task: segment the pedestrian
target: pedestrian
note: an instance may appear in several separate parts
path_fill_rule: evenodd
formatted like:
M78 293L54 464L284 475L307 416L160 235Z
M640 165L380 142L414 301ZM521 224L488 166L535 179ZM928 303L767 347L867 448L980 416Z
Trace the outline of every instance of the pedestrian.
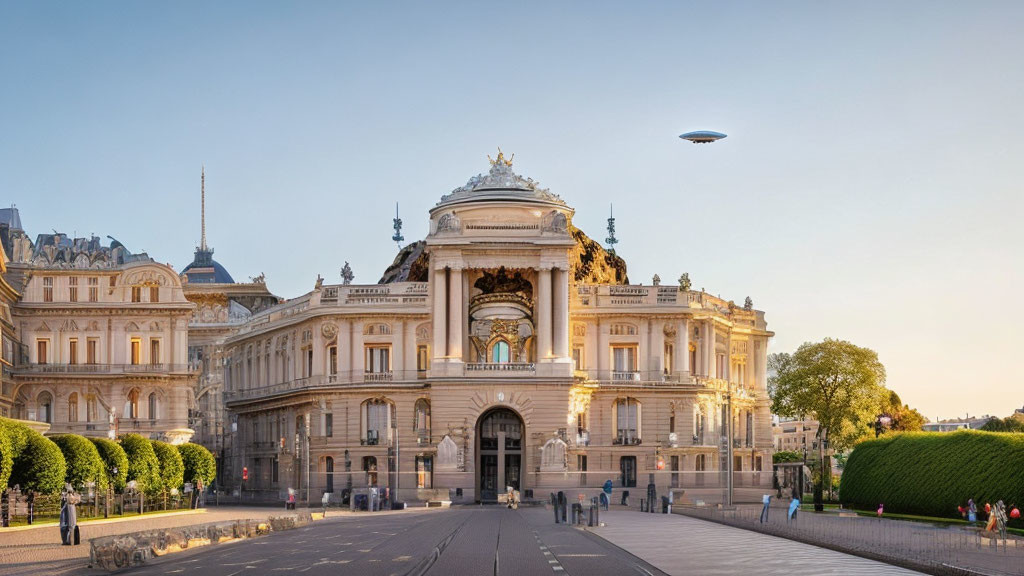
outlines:
M795 520L796 518L800 503L799 499L794 496L789 504L787 520Z
M972 499L968 499L968 520L971 524L977 522L977 509L976 505Z
M760 523L764 523L768 520L768 516L771 499L771 494L764 494L762 498L763 506L760 517Z
M878 518L881 519L883 515L884 511L884 507L883 503L880 503L877 509L876 513Z
M608 510L611 499L613 487L613 483L611 479L607 479L603 485L603 489L602 496L604 508Z

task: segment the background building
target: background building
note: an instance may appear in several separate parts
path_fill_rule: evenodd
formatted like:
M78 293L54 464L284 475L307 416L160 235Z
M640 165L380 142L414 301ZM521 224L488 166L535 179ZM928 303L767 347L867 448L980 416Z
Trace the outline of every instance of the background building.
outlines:
M194 378L187 365L187 322L193 307L185 298L177 274L167 265L157 263L144 254L133 254L115 239L105 247L97 237L72 238L60 233L39 235L33 243L21 228L16 211L6 219L4 250L12 256L5 275L21 298L10 305L11 325L27 351L22 362L12 363L10 412L13 417L50 424L50 432L113 437L124 432L136 432L175 443L186 442L194 434L188 427L187 411Z
M230 437L233 454L224 471L227 482L239 485L242 467L250 471L246 488L277 499L290 486L318 499L321 493L375 485L397 489L400 500L492 501L510 485L541 497L560 488L599 487L609 478L619 487L643 489L652 476L660 490L683 487L691 497L720 497L726 422L732 420L736 483L757 498L771 482L772 435L766 381L767 330L763 312L691 290L687 277L678 285L628 285L622 260L606 252L572 225L574 210L559 197L512 172L511 163L500 154L488 170L444 197L431 211L428 239L404 248L378 285L317 285L311 293L255 314L225 342L225 394L234 424Z

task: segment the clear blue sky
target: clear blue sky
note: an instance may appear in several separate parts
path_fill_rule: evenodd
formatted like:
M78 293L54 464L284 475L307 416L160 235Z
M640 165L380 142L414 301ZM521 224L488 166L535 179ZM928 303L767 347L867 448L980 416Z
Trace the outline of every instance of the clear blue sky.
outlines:
M749 294L776 332L772 351L791 351L802 342L834 336L876 349L889 371L888 385L930 417L987 413L1003 416L1024 405L1020 328L1024 324L1021 222L1024 113L1024 2L578 2L496 3L4 2L0 4L0 202L17 204L30 235L56 230L114 236L130 248L182 268L199 240L199 170L207 165L208 241L237 281L265 271L271 290L290 298L311 290L318 272L331 282L348 259L359 282L375 282L396 253L390 238L394 202L400 202L408 241L425 236L428 210L441 196L487 167L485 154L516 153L515 169L563 196L577 211L576 224L602 240L609 203L615 203L620 245L634 283L658 273L668 283L687 270L697 287L739 302ZM696 128L723 131L730 138L708 147L681 142L676 135Z

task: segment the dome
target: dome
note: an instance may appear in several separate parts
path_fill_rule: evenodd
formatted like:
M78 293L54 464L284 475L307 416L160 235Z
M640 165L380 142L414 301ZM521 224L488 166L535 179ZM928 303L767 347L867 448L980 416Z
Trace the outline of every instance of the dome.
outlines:
M445 206L469 202L490 201L526 201L567 207L566 203L557 195L539 186L539 183L530 178L524 178L512 171L512 157L506 158L500 150L496 159L489 159L491 164L489 172L472 177L464 186L454 189L451 193L443 196L434 209Z
M182 270L182 275L186 276L189 283L214 283L233 284L234 280L225 268L213 259L213 249L205 249L197 248L195 255L194 261Z

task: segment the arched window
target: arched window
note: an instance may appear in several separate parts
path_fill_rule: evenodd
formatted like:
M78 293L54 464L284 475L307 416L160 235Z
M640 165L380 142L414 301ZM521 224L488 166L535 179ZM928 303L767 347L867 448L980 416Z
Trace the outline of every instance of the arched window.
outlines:
M38 413L37 414L37 422L53 423L53 418L52 405L53 399L49 392L41 392L37 398Z
M621 398L616 400L613 415L615 432L614 443L624 445L633 445L640 444L641 420L641 407L639 402L633 398Z
M158 418L158 400L155 392L149 395L148 400L148 412L150 420L154 420Z
M78 397L77 393L72 392L69 396L68 401L68 422L74 423L79 421L78 420L79 409L78 404Z
M497 340L492 347L491 361L494 363L506 363L510 361L510 348L508 343L504 340Z
M415 416L414 429L417 435L418 444L429 444L431 440L430 405L429 400L423 398L416 400L414 414Z
M130 419L135 419L139 418L139 399L140 393L137 388L134 388L128 392L127 398L125 416Z

